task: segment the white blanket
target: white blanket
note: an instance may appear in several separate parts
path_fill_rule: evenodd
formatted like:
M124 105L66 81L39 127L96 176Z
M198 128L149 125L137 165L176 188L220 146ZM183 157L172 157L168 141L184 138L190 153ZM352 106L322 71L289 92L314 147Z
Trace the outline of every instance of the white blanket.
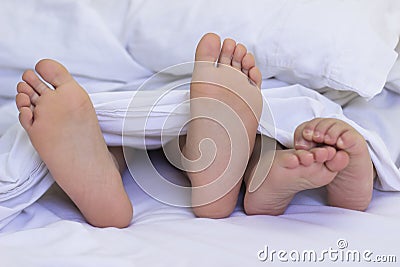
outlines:
M178 76L166 73L145 89L157 91L141 93L141 106L129 106L131 100L139 86L156 70L144 67L139 63L146 59L146 55L160 64L169 57L161 56L150 46L149 51L142 47L141 61L124 49L129 37L135 38L136 29L129 29L133 36L126 36L128 31L122 30L124 9L111 9L110 15L102 8L94 8L99 2L63 0L54 5L54 1L3 1L1 10L0 23L8 26L0 28L3 38L0 49L0 85L2 95L6 98L15 95L15 85L24 69L31 68L38 59L45 57L55 58L65 64L90 93L96 108L101 126L108 144L113 145L122 145L122 134L125 130L124 145L138 147L143 146L143 120L154 103L154 96L172 81L179 82L187 81L187 75ZM400 151L400 143L395 133L399 131L399 126L393 123L389 118L398 117L400 99L398 95L385 90L372 101L367 102L361 98L356 98L347 103L344 109L324 96L315 91L299 85L273 88L264 82L263 95L271 110L274 120L275 132L270 132L271 120L269 111L265 110L259 132L272 136L288 147L292 146L293 129L302 122L317 117L333 117L345 120L361 132L368 142L371 155L380 178L376 186L379 190L400 191L400 175L398 167ZM0 175L0 228L4 226L21 211L39 198L50 186L52 179L29 142L21 127L16 124L7 131L0 139ZM161 146L160 137L161 130L169 130L168 134L172 136L177 133L187 119L188 113L168 114L172 109L188 98L188 88L183 87L166 95L153 111L146 127L150 144L154 147ZM129 10L140 10L140 2L121 1L121 7L130 6ZM193 49L196 41L192 39L185 43L181 43L182 47L186 46L186 51ZM169 129L164 129L163 123L169 115L172 122ZM129 107L126 125L133 128L123 128L125 112ZM124 90L129 92L100 93L112 90ZM12 115L15 107L5 109ZM24 8L15 8L16 2ZM242 35L248 31L243 29ZM174 47L178 52L180 47ZM13 16L20 19L13 20ZM144 25L135 25L139 28Z
M356 99L346 107L347 118L343 113L341 107L318 93L314 91L298 85L265 89L263 93L272 113L272 117L265 105L259 129L260 133L273 137L286 146L291 147L294 129L302 122L317 117L332 117L341 119L353 125L368 141L370 153L379 177L376 188L391 191L400 191L400 173L395 164L399 155L400 144L392 128L390 123L382 124L382 118L393 112L399 112L399 106L392 107L389 103L394 99L400 100L400 96L386 90L372 102L368 103L361 99ZM162 147L163 143L178 135L184 124L189 118L188 108L185 112L170 112L176 107L188 99L188 90L175 90L166 94L162 91L164 96L154 107L154 95L161 95L156 91L144 92L139 101L142 105L129 106L137 92L101 93L91 95L106 142L110 145L122 145L139 148L143 148L145 143L150 148ZM49 187L52 183L52 179L31 144L24 130L18 124L11 128L0 138L2 165L0 195L2 204L0 208L0 226L5 225L24 208L40 197ZM271 116L275 122L275 134L271 129ZM360 121L360 125L348 118L353 116ZM385 143L377 133L388 139ZM293 112L298 114L301 109L301 116L292 116ZM166 139L161 139L162 132L166 135ZM386 143L391 149L391 154L387 148ZM168 119L168 128L164 125ZM144 131L147 131L144 139Z

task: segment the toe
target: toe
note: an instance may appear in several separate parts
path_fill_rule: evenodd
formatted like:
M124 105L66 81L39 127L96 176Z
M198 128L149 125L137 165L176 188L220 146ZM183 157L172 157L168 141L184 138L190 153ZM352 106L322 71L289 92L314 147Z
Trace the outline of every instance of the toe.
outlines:
M328 158L328 151L324 148L317 147L310 150L310 151L314 156L314 160L319 163L321 163L325 162Z
M251 80L255 83L258 88L261 88L262 79L262 75L258 67L253 67L249 70L249 74L248 75Z
M18 93L16 96L16 104L19 111L22 107L26 107L30 108L31 106L31 102L30 98L27 94L23 93Z
M19 120L22 126L25 130L29 132L31 125L32 127L33 118L33 114L32 110L28 107L22 107L18 110L20 111L19 116Z
M235 49L232 59L232 66L237 69L241 71L242 69L242 61L244 57L247 53L247 50L245 46L241 44L238 44Z
M319 147L313 148L309 151L314 155L314 160L319 163L323 163L327 161L332 159L336 153L336 149L330 146L325 146L323 147Z
M346 152L342 151L338 151L334 156L333 159L325 162L325 166L332 172L337 172L341 171L348 165L350 160L349 156Z
M251 53L247 53L243 58L242 63L242 72L246 74L247 75L249 75L249 70L255 66L255 61L254 57Z
M325 143L329 144L330 145L336 145L337 142L339 138L344 132L348 131L348 129L342 126L345 126L341 124L336 122L331 125L331 127L326 131L325 138Z
M303 137L306 141L313 142L317 139L319 138L320 134L317 130L316 132L316 128L318 124L322 119L321 118L317 118L310 121L306 122L303 128L302 135L302 139Z
M310 166L314 161L314 156L311 152L303 150L296 150L296 155L298 156L300 163L304 166Z
M36 64L35 69L44 80L52 85L57 88L58 87L63 84L67 83L73 80L72 76L71 75L65 67L59 63L53 60L47 59L43 59Z
M46 93L47 91L51 90L32 70L29 70L25 71L22 77L23 81L25 81L39 96Z
M308 122L305 122L301 124L295 129L294 136L294 148L298 150L308 150L316 146L317 145L313 142L309 140L304 138L304 133L305 129L308 124Z
M330 129L334 128L338 128L334 126L337 125L339 121L336 119L327 118L318 120L317 126L316 124L315 126L313 136L313 140L318 143L324 143L330 145L334 145L336 142L337 137L337 133L336 132L333 136L331 131Z
M225 39L222 46L221 52L219 58L218 63L227 65L231 65L233 54L235 50L236 44L236 43L234 40L230 39Z
M39 94L28 84L25 82L19 82L17 86L17 92L28 96L30 100L30 104L35 105L36 105L39 98Z
M316 125L314 126L313 133L312 137L314 142L320 143L324 143L329 145L333 145L340 149L347 150L347 151L353 149L359 143L364 143L362 142L357 142L364 139L353 127L343 121L336 119L329 118L318 120Z
M332 160L335 155L336 155L337 151L334 147L330 146L326 146L325 149L326 149L328 153L327 160Z
M211 33L206 33L202 38L199 42L199 43L196 50L195 59L197 61L203 61L216 62L219 56L221 47L220 38L218 35Z
M357 138L363 138L358 133L356 130L346 123L339 121L337 121L330 127L326 134L326 139L328 136L329 142L341 149L348 149L352 147L356 142Z
M294 153L286 153L286 151L284 151L281 155L277 155L275 156L281 157L280 163L282 164L282 167L292 169L298 167L300 164L299 157Z
M357 148L357 144L365 144L365 140L359 133L354 130L350 130L348 129L343 131L340 135L337 140L336 146L340 149L345 150L348 152L352 153L353 148Z

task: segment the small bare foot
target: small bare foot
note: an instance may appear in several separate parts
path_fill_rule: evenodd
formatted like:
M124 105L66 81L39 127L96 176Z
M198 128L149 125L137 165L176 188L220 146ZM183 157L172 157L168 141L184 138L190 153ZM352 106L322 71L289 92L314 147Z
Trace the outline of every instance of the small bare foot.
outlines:
M56 181L75 203L81 211L89 223L99 227L113 226L122 227L129 225L132 217L132 207L123 187L120 174L112 156L108 150L102 135L94 109L88 95L76 82L65 68L57 62L50 60L42 60L36 66L36 70L45 81L54 86L55 90L50 89L31 69L23 73L23 82L18 83L17 90L16 103L20 113L19 118L21 124L28 134L33 145Z
M188 126L186 141L183 151L187 161L184 165L187 169L187 173L192 185L192 204L194 213L199 217L220 218L229 216L235 207L244 172L253 147L262 107L262 99L259 87L261 83L261 73L255 65L254 57L248 53L245 47L230 39L225 39L221 49L220 37L214 34L206 34L199 43L196 51L195 64L190 92L191 102L191 121Z
M295 136L295 147L298 149L308 149L316 145L323 144L334 146L338 151L337 156L330 161L326 162L326 166L332 170L339 171L337 177L327 186L328 200L328 204L334 206L363 211L367 208L372 198L373 184L373 180L375 175L373 166L365 139L352 127L348 124L338 119L324 118L318 118L302 124L296 129ZM349 161L341 169L343 161Z
M289 149L270 151L263 155L255 155L259 150L260 140L258 137L256 143L254 150L254 154L250 160L248 170L245 175L244 179L248 188L251 182L250 179L255 179L252 176L256 161L267 162L273 157L272 166L261 185L258 189L253 192L246 191L244 202L244 209L247 215L278 215L283 214L293 197L300 191L322 187L330 183L338 173L333 172L326 167L324 163L333 158L336 154L336 150L330 146L314 148L309 151Z

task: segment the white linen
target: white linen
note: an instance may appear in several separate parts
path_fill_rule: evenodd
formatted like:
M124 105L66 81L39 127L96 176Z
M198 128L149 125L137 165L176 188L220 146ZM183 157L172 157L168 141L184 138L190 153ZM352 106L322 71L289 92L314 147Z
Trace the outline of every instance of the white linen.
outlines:
M0 137L0 225L0 229L11 221L25 208L41 197L54 182L46 167L31 144L29 138L20 125L16 124L9 128L4 135Z
M175 1L149 0L133 6L129 15L129 31L131 35L127 46L130 54L141 64L154 71L159 71L172 65L192 60L195 46L200 36L209 31L218 33L225 37L231 37L245 44L254 55L264 77L274 77L292 84L299 83L309 88L318 89L325 87L353 91L369 99L380 92L384 86L387 76L397 57L395 50L400 34L400 2L396 0L370 0L364 1L352 0L290 1L256 0L244 3L240 0L227 2L209 0ZM147 57L151 53L152 57Z
M351 90L369 99L381 91L397 56L394 50L399 40L400 30L400 2L396 0L348 0L290 1L254 0L246 4L238 0L228 2L209 0L179 1L147 0L121 0L112 3L104 0L62 0L58 1L42 0L2 0L0 4L0 57L0 82L1 94L9 97L14 95L14 88L23 70L30 68L41 58L53 58L65 64L85 85L89 92L110 91L130 82L136 82L136 87L153 73L176 64L193 60L194 50L199 39L205 32L214 31L225 37L232 37L245 44L254 53L265 79L274 76L290 83L299 83L314 89L319 89L327 86L339 90Z
M267 105L264 106L259 129L260 133L274 138L287 147L293 147L293 133L296 127L301 123L316 117L331 117L340 119L349 123L359 131L368 142L370 153L379 177L378 181L375 185L376 189L391 191L400 191L400 171L396 165L400 154L400 143L396 137L398 127L391 125L389 120L382 124L382 117L400 113L400 96L389 91L371 105L367 104L363 99L347 105L348 117L344 115L341 107L313 90L297 85L264 89L262 92ZM189 118L189 108L175 109L189 98L189 91L182 88L175 87L176 83L171 86L166 86L162 89L152 91L116 92L91 94L91 98L94 104L102 131L108 145L123 145L129 147L144 148L144 143L150 148L158 148L178 135L186 133L184 126ZM8 217L17 215L24 208L40 197L49 187L53 181L46 168L29 142L27 135L18 124L8 130L0 140L2 145L0 167L1 195L0 228L8 223ZM135 101L141 105L129 105L138 94L140 98ZM347 118L352 116L359 119L360 125ZM33 192L28 198L21 197L26 191ZM392 151L390 154L386 143ZM386 142L381 138L389 138ZM164 139L160 138L164 134Z
M188 5L190 16L186 12L178 13L190 20L183 25L198 25L188 31L179 21L179 16L166 17L154 12L175 12L162 1L121 1L122 7L106 13L104 2L67 0L55 1L44 0L28 1L17 1L5 0L0 3L0 23L7 26L0 28L0 32L3 37L0 43L0 91L3 97L12 98L15 94L15 87L23 69L30 68L42 57L54 58L64 63L89 93L113 90L136 90L152 73L170 65L192 59L197 39L207 30L216 31L224 36L230 35L246 42L259 59L269 55L265 45L269 45L269 39L257 34L275 21L282 23L280 16L292 8L282 9L280 4L273 5L269 2L255 1L249 10L244 6L240 11L245 22L238 20L233 21L226 16L218 16L219 12L227 12L226 5L217 2L214 10L217 18L201 19L204 2L172 2L181 7ZM276 132L270 131L263 123L259 131L271 135L287 146L291 146L293 129L303 121L319 116L340 118L349 122L361 132L369 142L371 155L381 179L376 188L386 190L399 190L399 171L397 167L399 144L385 146L386 138L399 130L386 119L382 121L381 114L373 121L379 127L383 122L387 129L380 138L374 131L372 123L365 127L343 116L341 107L314 91L299 85L289 87L265 90L264 95L270 105L275 122ZM14 126L2 138L2 161L1 192L3 196L0 229L6 219L18 214L25 206L39 198L52 182L44 167L20 126ZM154 94L159 94L155 90L174 81L184 83L190 79L190 67L175 74L176 68L170 68L151 80L150 86L140 89L153 91L141 94L139 104L128 110L129 128L123 129L123 119L132 93L92 94L99 118L107 143L111 145L122 144L122 131L128 130L124 137L125 145L143 147L143 123L148 111L154 104ZM174 107L188 98L187 88L166 95L152 113L147 129L147 143L153 147L160 146L160 129L170 137L178 132L188 117L188 112L174 113L169 128L162 124ZM384 39L392 44L390 31L383 33ZM385 98L380 105L391 105L397 98L390 100ZM268 112L264 112L266 125L272 125ZM377 2L368 0L367 14ZM382 1L382 9L376 9L383 12L391 1ZM256 12L267 12L274 13L270 16L256 16ZM254 8L263 3L269 3L268 9ZM180 38L173 34L179 25ZM13 114L15 107L10 107L6 113ZM32 156L36 159L27 163L25 159ZM350 114L358 113L357 104ZM270 20L264 23L258 23L261 18ZM254 31L246 30L253 24ZM303 112L297 112L293 107L300 108ZM18 197L24 193L28 198ZM261 68L266 67L261 59ZM160 33L160 22L164 28ZM379 70L386 73L386 67ZM4 126L11 122L4 121ZM383 66L377 63L372 66ZM391 110L395 115L397 110Z
M15 103L14 100L0 98L0 100L2 99L3 100L2 104L0 101L0 111L1 116L0 123L0 136L4 135L4 134L10 127L16 123L18 116L18 111Z
M169 206L152 199L137 186L128 172L124 173L124 183L135 209L135 215L131 226L126 229L97 229L87 224L77 209L56 184L46 193L53 181L17 122L17 114L14 103L0 107L0 252L1 266L100 266L258 266L270 263L257 260L257 253L267 245L270 249L301 250L338 248L336 243L340 238L348 241L350 250L371 250L375 255L396 255L399 260L398 250L400 210L400 195L396 192L375 192L371 205L365 213L326 206L320 190L302 192L294 199L283 216L245 216L239 203L231 218L216 220L194 218L190 209ZM45 0L5 0L0 2L0 95L7 101L15 96L15 87L24 69L32 67L42 57L51 57L63 62L79 81L91 94L107 143L115 145L122 143L123 119L133 92L98 93L111 90L135 90L155 71L140 64L147 59L160 63L183 52L189 61L193 55L195 44L203 32L199 32L193 39L187 38L167 54L154 52L151 42L142 50L144 54L135 54L131 46L129 55L125 49L134 36L141 37L135 30L131 36L130 31L146 26L129 24L132 15L139 15L141 8L158 2L118 0L118 8L114 7L116 1L100 0ZM336 116L347 120L360 130L369 141L369 147L378 171L384 183L375 185L388 190L399 190L398 172L400 141L397 137L399 126L390 119L399 116L399 95L385 90L369 103L349 95L333 96L325 92L323 96L300 85L289 86L275 81L271 84L268 80L264 85L264 94L274 112L277 129L275 136L284 144L291 146L292 131L299 121L317 116ZM147 126L150 134L147 141L154 147L160 146L159 127L173 108L188 97L187 87L167 95L157 107ZM241 34L253 34L247 27L214 6L213 12L224 14L207 20L197 20L185 26L210 24L208 31L218 30L219 22L226 26L226 31L220 33L225 37L232 36L247 41ZM154 103L145 101L154 91L141 95L142 106L131 107L128 116L131 135L125 136L124 142L133 146L142 146L143 116ZM184 183L184 177L165 160L159 150L149 153L157 169L166 176ZM188 113L174 113L174 124L169 124L166 134L174 134L188 117ZM274 7L258 9L250 5L242 8L248 18L257 18L254 12L264 13ZM300 117L288 116L294 107L304 109L304 113L296 112ZM166 84L179 77L170 76L157 84ZM343 109L330 101L327 97L346 104ZM150 174L148 166L142 166L141 173ZM159 1L152 11L156 13L161 7ZM295 263L299 266L309 266L309 263ZM260 126L261 133L268 130ZM273 9L278 13L285 10ZM126 30L125 23L131 27ZM282 265L275 261L273 265Z
M337 243L340 238L348 241L348 250L373 251L372 257L380 255L395 255L399 261L398 241L400 237L398 226L400 218L400 193L374 191L374 198L367 212L358 212L326 206L322 193L318 190L308 191L296 196L283 216L244 216L243 207L239 204L230 218L218 220L196 218L189 209L169 206L161 203L150 197L137 186L129 175L125 172L124 183L135 208L135 217L130 227L121 230L113 228L101 229L88 225L74 205L58 187L53 187L38 201L23 211L0 235L0 248L1 265L7 267L28 266L32 267L53 266L65 267L70 266L82 267L93 266L101 267L162 266L194 267L215 266L308 266L312 265L325 266L335 266L342 264L340 260L333 262L326 258L324 262L299 262L259 261L256 254L267 245L270 250L315 250L319 253L330 248L339 251ZM164 159L159 151L153 151L150 155L158 170L166 175L171 175L183 180L183 176ZM395 266L396 263L383 264L350 261L344 266Z
M10 98L15 96L15 87L24 70L33 68L36 62L43 58L51 58L59 61L66 65L70 70L89 92L109 91L128 82L136 82L139 86L152 72L137 64L127 52L116 33L117 29L109 21L105 22L99 12L88 4L92 1L60 0L61 1L44 0L26 1L22 0L5 0L0 2L0 37L0 96ZM123 14L108 12L120 18L113 20L123 23ZM124 2L120 0L122 8Z
M400 57L399 57L392 68L388 76L387 82L386 85L387 88L394 91L395 92L400 93ZM399 55L400 53L400 41L396 49L396 51Z

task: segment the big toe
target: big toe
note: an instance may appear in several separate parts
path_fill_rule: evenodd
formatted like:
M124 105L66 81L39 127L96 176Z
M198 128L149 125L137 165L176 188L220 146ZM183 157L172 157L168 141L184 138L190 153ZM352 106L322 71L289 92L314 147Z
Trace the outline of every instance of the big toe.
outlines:
M213 33L206 33L199 42L196 50L195 59L197 61L203 61L216 62L219 57L221 45L220 37L217 35Z
M345 168L346 168L350 161L349 155L346 152L342 151L338 151L330 161L325 162L325 166L331 171L333 172L337 172L341 171Z
M305 122L296 127L294 134L294 145L295 149L299 149L308 150L312 148L317 146L314 142L307 140L304 137L304 133L305 129L309 122Z
M58 87L73 80L72 76L64 66L56 61L49 59L43 59L36 64L35 69L45 81L49 83L55 87Z

